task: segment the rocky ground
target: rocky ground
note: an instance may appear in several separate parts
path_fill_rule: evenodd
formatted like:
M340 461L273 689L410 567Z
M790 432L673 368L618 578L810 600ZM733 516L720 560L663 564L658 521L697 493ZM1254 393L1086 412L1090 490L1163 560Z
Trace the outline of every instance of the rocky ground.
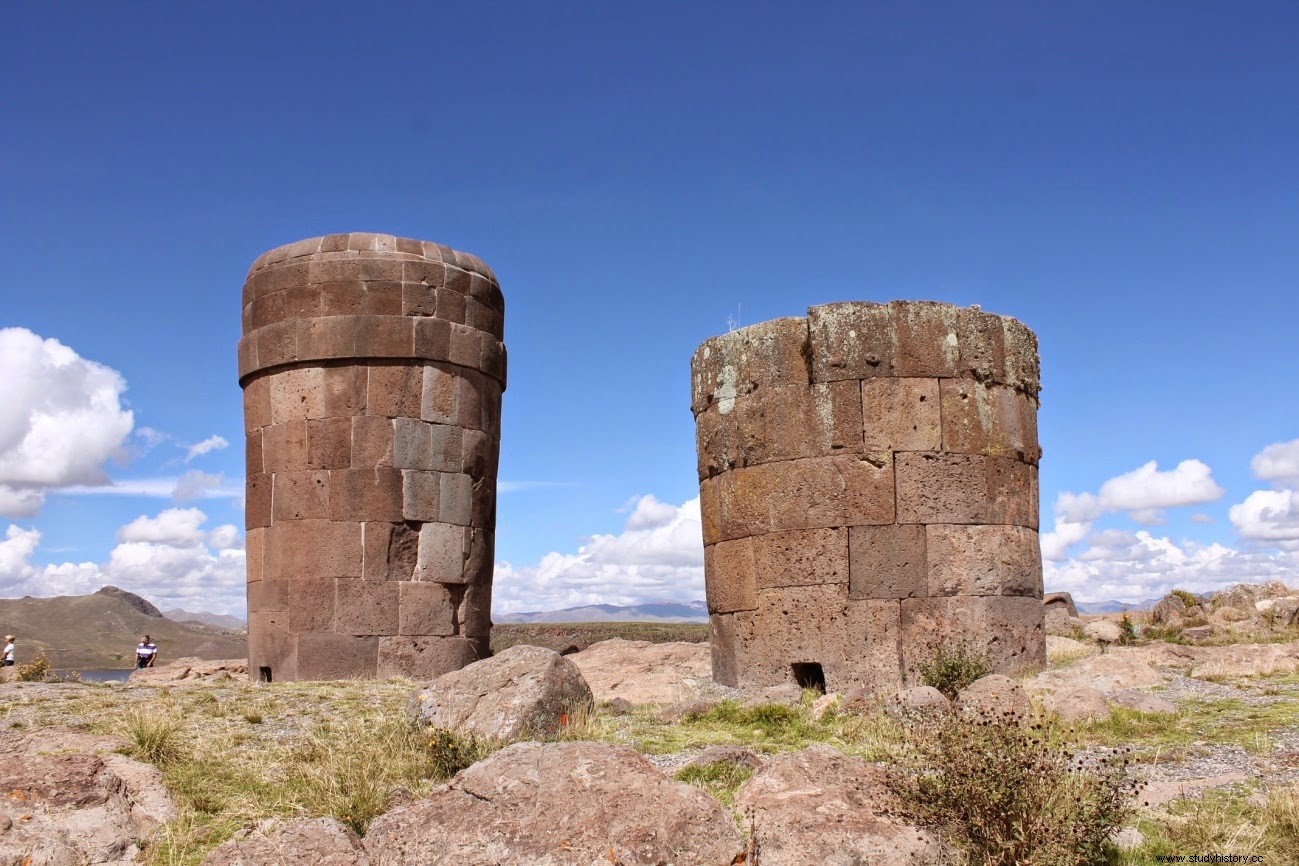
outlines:
M707 645L611 640L567 656L521 645L430 685L405 681L251 684L241 663L183 661L143 673L127 684L19 683L0 684L0 864L150 863L155 864L649 864L653 863L848 864L960 861L940 833L892 807L888 768L905 754L905 707L953 706L934 689L911 689L894 696L832 695L817 699L788 688L749 695L711 683ZM1048 670L1015 679L988 676L960 694L952 711L1019 711L1090 760L1128 747L1140 805L1119 835L1113 863L1154 864L1156 856L1222 854L1263 857L1267 864L1299 862L1299 635L1273 630L1273 642L1208 645L1139 639L1133 646L1086 636L1050 638Z

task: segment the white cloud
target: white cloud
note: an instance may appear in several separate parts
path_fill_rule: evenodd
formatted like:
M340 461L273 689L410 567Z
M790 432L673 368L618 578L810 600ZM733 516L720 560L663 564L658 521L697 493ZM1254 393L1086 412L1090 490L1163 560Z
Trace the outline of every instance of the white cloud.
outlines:
M1251 460L1251 468L1256 477L1262 480L1270 481L1281 487L1299 487L1299 439L1286 442L1274 443L1267 446Z
M573 553L548 552L536 565L518 568L503 562L496 564L493 594L495 610L503 613L555 609L597 603L625 605L656 601L700 599L704 596L703 551L698 497L676 506L662 502L650 495L639 498L620 535L595 535Z
M142 596L165 609L171 607L241 614L245 611L245 555L235 527L223 524L208 532L201 528L207 517L201 510L192 509L166 509L154 517L140 516L118 530L119 543L113 548L106 563L67 563L39 566L32 562L41 535L38 530L9 526L5 540L0 542L0 594L11 597L20 595L47 596L90 593L109 583Z
M182 475L177 481L171 495L174 500L182 503L210 496L223 488L223 475L219 474L204 473L198 470L190 470Z
M1053 531L1040 534L1039 540L1043 558L1052 561L1062 561L1066 559L1068 548L1083 540L1091 529L1091 524L1087 522L1074 522L1057 517Z
M1236 550L1217 543L1204 545L1189 541L1178 543L1168 537L1158 537L1145 530L1134 532L1112 531L1097 533L1084 553L1067 562L1044 562L1044 585L1048 591L1069 591L1080 600L1113 600L1133 602L1159 597L1176 588L1197 592L1215 591L1239 582L1259 583L1278 579L1294 587L1299 553Z
M1194 523L1201 524L1210 524L1214 522L1214 518L1210 515L1205 513L1197 513L1190 516L1189 520Z
M1164 509L1210 502L1220 498L1225 491L1213 481L1210 467L1199 460L1183 460L1173 470L1160 472L1156 461L1151 461L1132 471L1112 478L1103 483L1097 494L1064 492L1059 495L1055 507L1057 517L1070 523L1080 524L1092 522L1107 512L1126 511L1134 521L1147 525L1164 523Z
M83 358L56 340L43 338L23 328L0 328L0 515L20 517L31 516L40 508L47 490L75 485L96 485L108 482L102 466L110 458L124 454L123 444L132 430L133 414L121 407L121 397L127 385L115 370Z
M228 441L219 435L214 434L206 439L189 447L184 459L187 464L195 458L216 450L220 450L225 448L229 445Z
M196 508L179 509L173 508L160 512L156 517L140 516L118 530L116 536L119 542L144 542L186 546L201 543L207 536L199 527L206 519L205 513Z
M1290 542L1299 541L1299 491L1288 490L1254 491L1241 504L1233 505L1229 510L1229 518L1236 529L1243 538L1266 542Z

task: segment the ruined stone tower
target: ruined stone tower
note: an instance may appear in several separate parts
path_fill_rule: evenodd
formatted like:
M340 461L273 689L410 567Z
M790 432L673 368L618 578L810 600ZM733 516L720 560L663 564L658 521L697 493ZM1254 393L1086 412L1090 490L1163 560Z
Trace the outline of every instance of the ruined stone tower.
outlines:
M501 394L505 387L504 301L496 279L482 260L433 243L367 232L309 239L268 251L254 262L243 289L243 333L238 355L247 433L247 555L250 676L280 680L406 675L422 679L459 668L486 655L489 637Z
M938 649L986 652L998 673L1044 663L1041 563L1038 543L1037 428L1039 365L1035 335L1017 320L938 303L896 301L888 304L844 303L812 307L805 318L777 319L706 340L692 357L692 408L695 418L714 678L730 686L819 685L837 692L894 687L905 675L909 682Z

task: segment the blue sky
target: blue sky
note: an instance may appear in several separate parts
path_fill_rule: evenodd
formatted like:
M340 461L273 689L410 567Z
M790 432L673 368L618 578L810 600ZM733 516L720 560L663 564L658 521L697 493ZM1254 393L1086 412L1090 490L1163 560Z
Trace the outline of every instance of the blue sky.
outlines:
M242 605L242 416L235 366L240 290L247 267L263 250L307 236L361 229L435 240L479 255L497 271L506 297L511 380L505 397L497 554L498 611L702 596L688 365L694 346L713 334L835 300L939 299L1018 317L1037 332L1042 346L1041 488L1048 585L1085 598L1146 598L1174 585L1201 588L1274 576L1299 585L1299 413L1295 393L1299 192L1299 8L1288 2L1027 3L267 4L10 4L0 42L0 327L12 329L0 343L0 594L80 592L109 581L191 609L236 610Z

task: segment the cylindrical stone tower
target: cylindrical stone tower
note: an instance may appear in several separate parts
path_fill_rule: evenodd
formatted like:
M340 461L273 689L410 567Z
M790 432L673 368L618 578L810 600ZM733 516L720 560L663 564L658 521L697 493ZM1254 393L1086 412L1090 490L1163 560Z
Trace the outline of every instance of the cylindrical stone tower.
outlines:
M997 673L1045 663L1037 489L1039 364L1035 334L1016 320L940 303L896 301L888 304L843 303L812 307L805 318L777 319L706 340L692 358L692 409L695 416L714 679L732 686L818 685L843 694L856 688L885 689L909 680L941 650L985 651Z
M365 232L307 239L267 252L254 262L243 289L243 333L238 355L247 433L247 553L250 677L268 680L323 679L400 675L427 679L486 656L489 636L501 395L505 387L504 300L495 276L479 258L433 243Z

